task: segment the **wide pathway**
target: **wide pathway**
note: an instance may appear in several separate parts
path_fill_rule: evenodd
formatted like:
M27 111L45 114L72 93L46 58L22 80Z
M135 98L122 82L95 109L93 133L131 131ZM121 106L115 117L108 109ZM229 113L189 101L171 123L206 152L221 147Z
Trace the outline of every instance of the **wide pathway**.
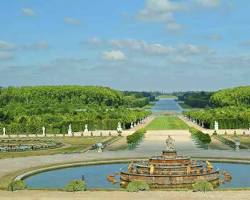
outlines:
M216 191L204 193L200 192L182 191L155 191L132 193L120 191L114 191L110 192L106 191L91 192L91 191L71 193L72 192L48 191L20 191L14 192L0 191L1 200L59 200L57 199L63 200L68 199L81 200L85 199L92 200L118 200L116 199L123 200L128 200L132 199L141 200L155 200L153 199L162 200L170 199L173 200L232 200L249 200L250 195L250 191Z

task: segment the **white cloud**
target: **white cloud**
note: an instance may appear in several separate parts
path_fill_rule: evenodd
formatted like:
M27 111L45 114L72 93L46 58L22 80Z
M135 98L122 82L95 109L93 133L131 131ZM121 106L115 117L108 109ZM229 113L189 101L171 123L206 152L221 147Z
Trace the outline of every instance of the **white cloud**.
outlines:
M13 54L10 52L8 52L0 51L0 60L5 60L12 59L13 58Z
M181 56L177 56L173 58L172 61L173 64L187 64L189 60L188 61L187 57Z
M246 41L241 42L239 45L243 46L248 47L250 46L250 40L246 40Z
M153 43L147 42L143 40L127 39L122 39L104 40L98 39L98 43L94 40L95 41L90 44L95 45L104 45L101 47L110 47L122 51L124 50L129 52L133 51L138 53L144 56L151 56L172 55L187 56L200 55L204 55L213 54L215 51L211 49L206 46L197 45L193 44L182 44L170 45L159 43Z
M0 50L11 50L15 48L14 45L5 41L1 41L0 39Z
M102 53L102 57L104 60L113 61L121 61L126 60L126 56L125 55L122 51L118 50L113 50L109 51L106 51Z
M137 13L137 18L140 20L151 22L162 22L167 24L167 31L178 31L182 29L182 26L176 23L174 19L174 13L178 11L184 10L186 9L186 5L182 3L176 2L169 0L146 0L145 3L145 7Z
M25 50L45 50L49 48L49 44L45 41L42 41L40 42L28 45L24 45L20 46L20 48L18 49Z
M138 51L139 52L147 53L148 54L157 55L166 54L170 53L174 51L173 47L169 46L167 46L157 43L148 43L142 40L124 39L122 40L112 40L109 42L113 47L120 48L125 48Z
M75 18L70 17L66 17L65 16L64 21L66 24L75 25L80 25L81 24L80 20L79 20Z
M22 14L26 16L34 16L35 15L35 11L30 8L22 8Z
M191 55L206 54L210 54L214 53L214 51L205 46L199 46L192 44L184 44L182 45L181 45L177 48L179 53L181 53L181 54L186 56Z
M103 40L97 37L94 37L90 39L89 38L88 43L96 45L102 44L103 41L101 41Z
M173 13L177 11L182 10L184 7L179 3L173 2L169 0L146 0L145 3L145 7L141 10L139 11L138 16L139 19L147 21L173 21Z
M220 5L221 1L222 0L193 0L200 5L200 6L210 8L218 7Z
M171 32L177 32L183 29L183 26L179 24L175 23L177 22L173 22L171 23L167 23L166 29Z

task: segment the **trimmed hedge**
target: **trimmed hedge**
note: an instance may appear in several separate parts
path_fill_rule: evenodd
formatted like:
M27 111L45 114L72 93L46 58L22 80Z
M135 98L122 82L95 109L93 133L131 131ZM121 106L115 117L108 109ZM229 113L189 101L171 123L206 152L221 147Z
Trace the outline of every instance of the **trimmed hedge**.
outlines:
M190 127L189 132L191 132L192 135L202 142L206 144L209 144L211 142L211 138L209 134L206 134L199 130L193 127Z
M22 180L15 180L17 181L13 181L9 184L7 189L10 191L23 190L27 188L27 187L26 183Z
M139 129L131 135L127 136L127 143L130 144L135 144L139 142L144 136L145 132L146 134L146 129L142 128L143 129Z
M144 181L135 180L135 181L130 182L127 187L126 190L129 192L133 192L144 191L148 191L150 189L148 184Z
M86 185L84 181L80 180L73 180L71 181L65 186L64 190L68 192L83 191L87 190L86 189Z

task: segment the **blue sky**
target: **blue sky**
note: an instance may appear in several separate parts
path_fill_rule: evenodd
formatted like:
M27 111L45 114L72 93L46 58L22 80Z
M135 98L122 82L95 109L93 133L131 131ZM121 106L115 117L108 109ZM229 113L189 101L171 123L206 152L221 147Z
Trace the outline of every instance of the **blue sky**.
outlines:
M98 0L52 0L48 1L40 0L0 0L0 86L40 85L64 85L68 84L85 85L103 85L124 90L158 90L163 91L206 90L213 90L241 85L249 85L250 65L250 1L240 0L109 0L102 1Z

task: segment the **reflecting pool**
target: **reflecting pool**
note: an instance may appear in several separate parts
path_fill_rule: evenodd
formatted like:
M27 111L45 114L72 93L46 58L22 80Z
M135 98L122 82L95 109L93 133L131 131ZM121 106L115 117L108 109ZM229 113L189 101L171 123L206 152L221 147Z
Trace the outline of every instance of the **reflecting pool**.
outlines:
M178 112L176 113L182 112L182 108L181 108L176 100L177 99L171 98L167 98L165 99L159 99L152 108L152 111L155 112Z
M97 188L96 189L100 188L111 189L120 188L119 183L115 184L113 184L107 181L107 176L123 170L127 167L127 164L103 164L99 165L93 165L76 167L60 169L55 170L51 171L43 172L27 178L25 180L29 188L38 189L59 189L63 188L68 182L74 179L81 179L83 175L87 185L89 189ZM228 171L232 177L232 181L221 185L220 188L231 188L250 187L250 164L243 164L221 163L216 163L215 161L214 166L217 169L222 169ZM119 175L116 178L118 182L119 182Z

